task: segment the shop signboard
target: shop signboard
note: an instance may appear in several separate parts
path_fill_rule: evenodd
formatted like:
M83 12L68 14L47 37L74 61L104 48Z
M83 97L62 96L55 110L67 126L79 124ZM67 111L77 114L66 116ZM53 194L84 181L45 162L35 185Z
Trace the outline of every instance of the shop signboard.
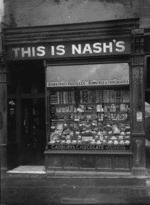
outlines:
M80 144L76 144L74 145L70 143L70 144L65 143L65 144L54 143L50 143L48 146L49 149L52 150L96 150L94 151L99 150L125 150L123 151L128 150L132 149L130 145L115 145L99 144L101 145L94 143L96 144L84 143Z
M128 38L113 38L109 39L105 39L81 41L67 41L44 43L27 45L23 45L11 46L7 48L6 47L8 61L9 60L17 60L42 59L49 59L70 58L78 57L99 56L118 55L127 54L125 55L130 54L131 50L130 45L130 39Z

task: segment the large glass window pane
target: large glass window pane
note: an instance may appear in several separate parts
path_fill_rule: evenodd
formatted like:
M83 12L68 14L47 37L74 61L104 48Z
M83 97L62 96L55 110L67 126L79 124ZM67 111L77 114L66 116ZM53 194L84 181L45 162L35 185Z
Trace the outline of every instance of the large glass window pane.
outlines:
M49 127L48 145L49 149L72 149L115 150L126 150L130 149L130 102L129 79L129 66L125 62L120 64L105 64L83 65L61 66L53 66L47 68L47 83L48 105L47 112Z
M58 66L48 67L47 70L47 85L48 87L69 86L81 86L79 85L86 86L114 84L129 84L129 67L127 63L122 63L120 64L102 64L86 65L82 65L62 66Z

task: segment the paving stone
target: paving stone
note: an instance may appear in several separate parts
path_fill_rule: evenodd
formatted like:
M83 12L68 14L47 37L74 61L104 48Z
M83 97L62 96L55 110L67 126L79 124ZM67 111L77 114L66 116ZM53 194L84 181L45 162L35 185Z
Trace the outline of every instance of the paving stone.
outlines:
M40 205L50 205L70 203L70 205L74 203L79 202L77 200L71 201L71 198L80 200L81 205L87 202L100 205L101 204L130 204L150 204L150 183L148 182L146 187L132 186L89 186L81 187L79 186L63 184L60 186L56 185L51 186L50 180L48 183L46 178L42 179L41 178L33 179L23 179L10 177L2 181L2 203L8 205L17 205L23 204L31 205L29 204Z

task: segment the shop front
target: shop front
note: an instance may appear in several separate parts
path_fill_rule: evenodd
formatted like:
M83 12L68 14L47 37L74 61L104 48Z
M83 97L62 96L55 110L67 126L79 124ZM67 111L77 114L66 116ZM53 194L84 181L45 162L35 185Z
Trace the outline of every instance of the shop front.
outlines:
M125 20L79 24L29 28L6 29L4 33L4 47L7 53L6 57L8 73L12 70L12 75L16 69L22 76L21 85L23 81L23 70L26 74L26 83L21 86L17 85L19 90L23 88L25 91L31 82L30 88L31 92L28 99L21 104L24 126L24 130L18 134L19 143L23 141L23 132L26 137L29 133L31 122L32 124L32 138L34 133L38 133L39 139L42 139L39 144L43 143L45 147L43 152L45 161L45 167L46 173L50 175L55 173L59 174L78 173L96 173L96 174L113 172L120 173L130 173L134 176L145 176L145 147L144 112L144 72L143 33L138 27L138 19L132 19L130 20ZM45 90L39 93L40 87L40 82L44 82L44 86ZM45 105L45 111L42 103L38 105L40 95ZM39 131L40 125L42 130L45 130L45 135ZM44 78L41 77L41 72L45 74ZM22 98L28 97L23 93ZM37 65L32 67L29 63ZM15 65L13 70L11 65Z
M129 68L128 63L113 63L109 64L98 64L76 65L54 66L48 66L46 75L47 77L47 104L48 110L47 114L48 128L48 147L45 152L46 162L46 168L49 172L54 169L63 170L91 170L108 171L121 170L130 171L132 164L131 133L131 119L130 108L131 110L130 95Z

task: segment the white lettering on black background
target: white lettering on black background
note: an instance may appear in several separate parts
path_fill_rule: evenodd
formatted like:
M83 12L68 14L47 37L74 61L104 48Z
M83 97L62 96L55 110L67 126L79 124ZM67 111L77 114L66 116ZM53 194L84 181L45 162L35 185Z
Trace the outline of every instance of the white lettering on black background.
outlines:
M56 58L70 57L91 56L96 56L111 55L130 54L130 46L129 39L120 39L118 40L114 39L110 40L106 39L108 40L100 40L94 41L80 42L82 41L76 42L65 42L58 44L60 43L49 43L41 45L13 47L9 48L8 57L10 59L16 60L19 59L30 59L30 58L34 59L38 59L43 58L41 59Z

